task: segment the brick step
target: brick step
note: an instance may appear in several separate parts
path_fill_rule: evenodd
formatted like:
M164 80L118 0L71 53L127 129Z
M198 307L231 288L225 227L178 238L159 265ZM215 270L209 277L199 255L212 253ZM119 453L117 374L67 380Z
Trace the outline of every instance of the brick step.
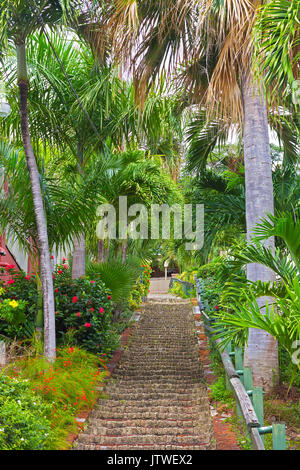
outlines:
M90 424L103 425L105 424L105 429L124 428L130 426L134 426L138 428L158 428L158 429L174 427L177 428L184 428L189 427L193 428L199 426L199 419L194 417L192 418L181 419L179 420L175 417L172 419L150 419L137 419L128 421L120 418L112 420L94 417L94 414L91 414L89 421Z
M187 398L181 398L177 397L173 398L150 398L145 395L144 399L139 398L137 403L137 398L134 396L127 396L126 399L119 398L119 399L112 397L109 399L102 399L96 406L103 408L105 407L110 409L113 408L117 408L122 409L122 405L125 407L139 410L144 409L148 409L149 411L151 405L151 412L154 406L159 407L166 407L164 408L179 406L182 408L192 406L201 405L201 399L203 402L203 397L196 396L191 399Z
M137 362L141 360L147 360L152 362L154 357L159 361L165 362L170 361L193 361L197 360L197 356L195 354L191 354L190 351L181 352L175 351L153 351L153 350L137 352L138 351L131 350L130 353L126 351L123 352L122 363L129 357L135 357Z
M121 392L136 393L152 393L164 391L166 392L183 393L187 394L191 393L196 393L200 395L206 395L207 391L203 386L203 384L193 384L195 385L187 384L179 384L174 386L174 384L158 383L154 383L146 384L141 382L140 384L132 383L128 383L124 382L115 384L109 383L105 389L105 393L118 392L123 393Z
M141 372L129 369L118 369L117 373L113 375L116 378L128 378L137 377L138 379L146 381L151 380L151 378L155 378L157 380L161 381L161 377L173 379L172 378L176 378L184 380L188 378L194 379L194 380L199 382L203 376L201 370L197 371L191 371L187 372L183 371L178 371L177 373L173 372L167 372L169 371L159 369L155 371L147 370L149 371L142 370Z
M82 433L80 437L80 442L87 444L93 444L105 446L109 447L112 445L139 445L143 444L148 445L164 445L164 446L168 444L173 445L184 445L188 446L193 445L199 445L201 441L200 440L199 436L189 435L180 436L180 435L175 436L171 436L165 435L166 436L143 435L110 436L102 435L93 435ZM203 443L203 445L208 445L208 443Z
M123 401L125 399L126 402L131 401L136 401L138 405L139 401L158 402L161 400L169 400L170 404L174 402L190 403L191 402L198 399L199 395L198 393L176 393L159 391L153 392L140 392L132 393L134 392L123 393L119 393L116 391L107 391L107 395L109 396L109 401L115 400L119 401Z
M147 375L152 374L152 375L163 374L171 375L173 374L177 376L180 375L184 377L185 376L201 373L202 369L201 365L197 363L192 366L185 368L183 363L182 368L178 365L179 366L169 366L165 365L164 367L158 364L152 367L147 366L147 364L139 364L135 365L134 362L131 366L127 364L120 366L115 369L115 375L118 376L125 373L129 375L133 375L133 374L137 376L141 374ZM134 366L134 370L132 370L132 366Z
M182 352L189 353L192 349L194 342L190 342L192 340L182 341L172 344L169 337L165 337L163 338L155 339L152 341L147 340L142 346L138 347L138 344L133 343L130 348L131 352L135 351L140 353L141 355L146 352L155 354L171 352L179 356ZM160 342L169 343L164 345Z
M139 377L132 377L124 378L118 377L118 386L122 389L126 388L127 385L131 387L138 388L145 388L151 386L152 384L156 384L160 387L166 386L173 387L179 387L184 384L185 386L193 388L199 385L203 387L205 386L204 382L204 378L196 379L191 377L184 379L184 382L181 377L171 376L173 377L160 377L158 382L156 377L151 380L146 380ZM108 379L103 386L105 391L109 389L110 383ZM112 378L114 381L117 377L113 374ZM102 388L100 387L97 389L102 390Z
M197 424L197 426L191 427L172 427L156 428L155 426L151 427L134 427L134 423L131 424L131 426L124 427L120 427L108 428L102 425L100 421L91 419L89 424L93 425L93 433L90 432L89 435L97 435L113 437L119 437L139 435L140 436L150 436L148 435L163 436L167 435L170 436L182 436L186 435L191 436L198 436L201 429L201 423Z
M128 450L140 449L147 450L171 449L200 450L213 448L210 410L202 364L200 360L193 315L190 303L181 304L175 303L171 305L159 303L146 305L141 313L141 317L111 376L103 384L104 397L98 400L87 421L87 426L75 443L75 448L81 450L99 450L103 449Z
M210 410L206 410L205 406L203 411L197 407L177 407L175 411L172 405L172 410L168 411L165 409L161 409L161 407L152 407L150 412L149 410L141 410L137 411L136 408L129 412L129 408L122 410L117 408L113 409L94 409L91 417L93 417L105 420L117 420L132 421L144 419L155 420L153 419L162 420L169 420L177 418L179 415L181 419L187 419L191 420L198 416L202 413L206 412L207 419L209 420L210 416Z
M185 451L190 450L206 450L211 449L211 443L205 443L197 445L184 444L180 445L147 445L149 444L141 445L112 445L112 444L108 446L92 444L84 444L78 443L74 449L75 450L90 450L94 451L99 450L108 450L106 449L118 451L123 450L181 450Z

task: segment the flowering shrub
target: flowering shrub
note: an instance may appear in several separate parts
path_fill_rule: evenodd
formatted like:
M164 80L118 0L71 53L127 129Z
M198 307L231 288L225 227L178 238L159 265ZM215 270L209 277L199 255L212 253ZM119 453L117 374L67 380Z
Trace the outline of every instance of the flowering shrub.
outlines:
M75 347L65 347L57 349L57 356L55 362L50 362L41 356L32 357L28 356L18 360L6 367L5 372L12 384L28 384L27 389L28 400L34 405L30 417L36 419L40 412L44 412L44 418L48 420L47 441L42 444L49 448L66 448L66 437L77 430L78 424L75 418L81 410L92 408L98 396L97 387L107 374L106 355L97 356ZM19 388L14 391L17 401L24 403ZM34 442L27 445L36 445ZM30 446L26 448L35 449Z
M33 333L34 328L34 323L38 306L38 300L39 298L36 283L35 274L27 275L21 271L16 271L12 265L5 269L7 269L15 277L5 284L0 282L2 306L0 302L0 316L2 320L0 323L0 334L10 338L22 339ZM15 301L16 303L10 304Z
M213 277L204 278L206 279L201 278L201 282L202 290L201 299L204 306L207 311L215 311L220 309L218 304L220 295L222 290L222 286L220 282L219 282Z
M73 343L81 346L88 351L95 352L103 352L110 354L118 345L118 338L112 326L112 301L110 293L105 286L99 277L92 279L87 278L71 279L71 274L68 266L64 264L57 266L53 275L54 281L56 327L58 338L65 341L70 342L70 338L72 338Z
M141 275L139 279L137 281L133 290L130 295L129 304L130 308L134 309L138 308L141 304L143 300L143 297L146 297L149 291L150 281L152 269L150 265L146 264L144 264L141 268Z
M95 279L83 278L72 280L68 264L64 263L57 266L53 274L56 320L57 343L68 343L72 340L75 345L79 345L90 352L103 352L109 354L118 347L118 335L112 327L112 300L111 295L99 277ZM10 338L24 339L26 337L31 336L34 330L34 324L40 300L38 293L36 279L34 274L29 276L22 272L16 273L12 270L15 275L10 284L3 287L3 296L6 308L14 309L8 302L14 301L18 303L19 312L21 315L21 308L26 320L23 324L13 325L8 321L9 314L8 309L5 321L0 321L0 333Z
M42 450L46 449L53 436L53 430L49 418L52 406L44 402L32 392L28 381L11 378L2 374L0 374L0 450Z
M17 301L14 299L6 299L2 300L0 298L0 319L2 319L9 323L15 325L19 325L17 324L22 323L27 319L24 313L27 303L26 301ZM4 288L0 288L0 297L4 292Z

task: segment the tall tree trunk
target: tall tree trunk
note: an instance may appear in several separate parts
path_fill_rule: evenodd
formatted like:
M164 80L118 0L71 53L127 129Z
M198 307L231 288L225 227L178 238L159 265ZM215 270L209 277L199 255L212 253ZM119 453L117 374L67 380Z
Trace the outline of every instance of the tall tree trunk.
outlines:
M48 239L47 226L37 164L31 143L28 118L28 83L26 59L26 48L24 43L17 46L18 70L18 83L20 95L20 107L21 129L23 143L26 160L29 173L33 198L34 209L38 235L38 240L40 255L40 274L42 286L44 322L44 348L45 356L50 359L55 358L56 348L55 323L55 308L53 288L53 282Z
M85 276L85 236L86 235L82 234L78 236L80 237L75 237L74 240L74 248L72 266L72 279L75 279L80 277Z
M128 240L126 240L122 245L121 252L122 260L125 261L126 261L127 255L128 244Z
M243 131L245 170L247 241L251 238L253 228L266 213L274 213L274 207L271 160L268 123L266 106L263 97L259 94L258 89L254 87L249 75L243 79L242 88L244 119L244 127ZM254 385L261 386L266 390L270 390L274 384L274 378L278 379L278 349L276 340L266 332L250 328L248 345L245 349L244 364L252 368ZM265 266L255 263L247 265L247 278L252 281L275 281L275 273ZM274 250L274 239L270 238L264 244ZM259 305L265 305L266 298L262 298L257 300Z
M105 240L100 239L99 241L98 239L98 247L97 262L100 263L104 262L105 252Z
M110 241L111 240L107 239L106 244L104 246L104 261L105 263L108 259L109 253L109 249Z
M84 230L79 236L74 238L73 243L74 241L74 248L72 266L72 279L74 279L85 276L85 235ZM77 149L78 165L77 163L78 172L76 178L78 182L84 177L84 172L83 168L84 162L84 154L83 145L80 139L77 144Z

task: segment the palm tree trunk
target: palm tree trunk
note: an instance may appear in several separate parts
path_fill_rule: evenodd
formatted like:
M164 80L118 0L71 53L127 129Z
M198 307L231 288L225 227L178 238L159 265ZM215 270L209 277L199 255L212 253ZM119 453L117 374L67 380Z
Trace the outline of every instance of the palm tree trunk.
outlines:
M248 75L242 82L242 90L244 117L244 127L243 131L245 170L247 239L248 243L252 235L253 227L258 223L260 218L265 217L267 212L273 214L274 208L271 159L268 123L266 106L264 100ZM245 349L244 364L252 369L254 385L261 386L266 390L271 389L278 377L278 350L277 343L273 337L264 331L250 328L248 345ZM265 266L255 263L247 265L247 278L252 281L275 281L275 273ZM274 239L270 238L265 245L274 249ZM260 298L257 303L264 305L266 298Z
M127 239L122 245L121 252L122 260L125 261L126 261L127 255L128 243Z
M82 234L77 237L74 238L74 248L72 266L72 279L75 279L80 277L85 276L85 236L86 235Z
M98 247L97 262L100 263L104 262L105 250L105 241L101 239L99 240L98 241Z
M74 248L72 266L72 279L74 279L85 276L85 234L83 231L79 236L74 238L73 243L74 241ZM78 162L77 166L78 170L77 178L78 182L84 176L83 165L84 160L83 145L81 141L78 141L77 146L77 152Z
M26 51L25 44L17 45L18 69L18 83L20 95L20 112L21 130L24 149L28 169L30 177L31 187L33 198L34 209L37 227L40 256L40 273L42 285L44 322L44 348L45 356L50 359L55 358L56 350L55 323L55 308L53 288L53 282L48 239L47 226L37 164L31 143L28 116L28 83L26 59Z

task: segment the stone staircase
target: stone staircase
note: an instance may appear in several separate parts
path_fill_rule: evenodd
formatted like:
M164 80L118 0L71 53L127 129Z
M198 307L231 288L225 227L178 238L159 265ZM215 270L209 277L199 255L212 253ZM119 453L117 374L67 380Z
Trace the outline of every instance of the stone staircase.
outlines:
M140 320L113 374L108 380L104 391L105 398L100 399L89 416L87 426L74 443L74 448L80 450L133 450L137 449L148 450L169 449L196 450L215 449L207 390L203 377L203 372L195 332L192 308L189 302L147 302L141 314Z

